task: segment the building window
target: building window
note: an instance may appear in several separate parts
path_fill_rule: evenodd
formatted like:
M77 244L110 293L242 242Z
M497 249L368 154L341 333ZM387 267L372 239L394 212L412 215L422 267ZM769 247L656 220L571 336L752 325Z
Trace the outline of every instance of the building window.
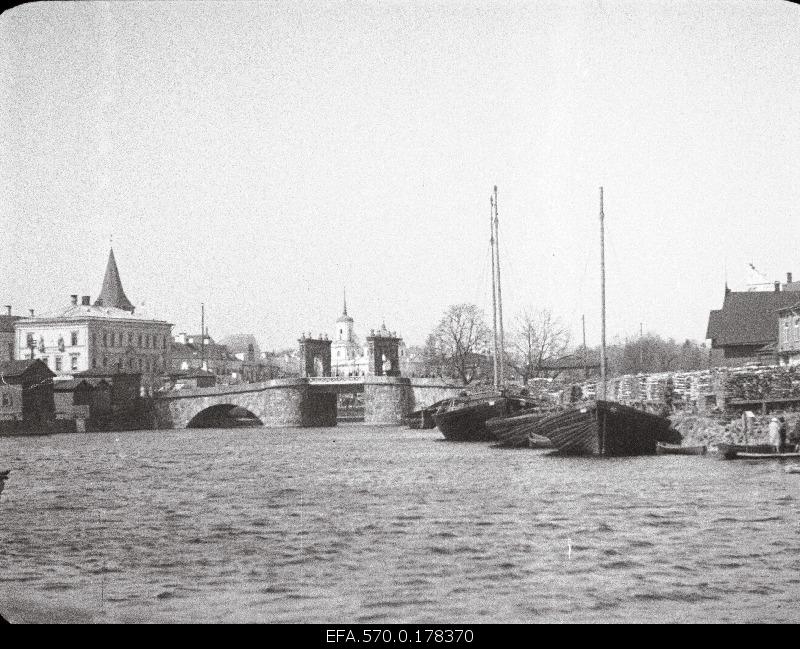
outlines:
M150 337L148 333L145 338L145 347L148 348L150 347Z
M4 392L2 395L2 406L7 408L12 406L12 402L11 395L7 393Z
M98 359L94 358L92 360L92 367L95 368L97 367L97 360Z
M78 344L78 332L76 331L72 331L71 334L71 345L73 346L77 346Z
M143 368L143 359L141 358L140 357L138 361L138 365L140 372Z
M31 349L35 347L34 336L34 334L30 333L29 332L26 336L26 348Z
M65 349L65 344L63 336L59 336L57 344L58 350L63 352Z
M62 357L60 356L56 356L55 359L55 370L57 371L61 371L62 369Z
M42 358L41 356L41 361L44 362L49 368L49 359L47 356L43 356Z
M106 356L103 357L103 361L102 363L103 367L107 367L108 363L108 357Z
M133 369L134 365L134 360L135 359L131 358L129 360L129 369Z
M78 370L78 356L77 354L73 354L72 356L71 354L71 370Z
M108 345L108 336L107 332L104 332L103 335L103 347L107 347Z
M129 332L128 337L128 345L131 346L133 345L133 333Z
M92 335L92 346L95 347L97 346L97 335L98 334L94 333Z
M142 334L138 334L138 347L141 348L142 346Z

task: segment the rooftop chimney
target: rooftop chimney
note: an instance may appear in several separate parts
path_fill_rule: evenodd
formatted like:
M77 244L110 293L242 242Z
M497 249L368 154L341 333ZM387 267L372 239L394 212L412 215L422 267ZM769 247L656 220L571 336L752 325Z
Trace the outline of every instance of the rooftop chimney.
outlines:
M72 305L77 305L78 296L77 294L73 294L69 297L71 297L71 301Z
M774 290L775 292L779 292L780 290L780 282L776 281L774 283Z
M82 305L85 306L90 306L90 296L86 295L87 296L82 296Z
M5 307L7 311L7 315L11 315L12 308L11 305L5 305Z
M34 317L34 309L30 308L32 309L29 309L30 317Z
M791 272L787 272L787 283L790 284L792 283L792 274Z

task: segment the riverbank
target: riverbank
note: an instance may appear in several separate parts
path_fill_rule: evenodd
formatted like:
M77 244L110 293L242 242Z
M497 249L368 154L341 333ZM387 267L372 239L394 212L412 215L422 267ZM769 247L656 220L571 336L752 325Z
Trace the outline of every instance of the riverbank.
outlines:
M682 445L703 445L709 446L721 443L749 444L768 444L768 428L770 420L774 415L758 415L750 420L751 425L745 437L741 416L735 415L704 415L681 413L677 413L669 416L673 426L683 437ZM800 412L784 413L789 432L793 430L800 418Z

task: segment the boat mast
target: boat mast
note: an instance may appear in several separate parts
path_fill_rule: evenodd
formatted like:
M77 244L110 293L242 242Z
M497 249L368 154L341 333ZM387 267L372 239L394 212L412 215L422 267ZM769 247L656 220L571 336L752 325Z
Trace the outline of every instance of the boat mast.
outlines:
M497 186L494 186L494 209L495 213L494 218L495 242L496 252L497 274L497 293L499 328L499 341L500 345L499 360L499 379L498 383L501 388L504 384L504 341L503 320L502 301L501 282L499 252L499 224L498 213Z
M201 303L201 361L200 368L201 370L205 369L205 336L204 303Z
M606 306L605 281L604 231L603 190L602 185L600 188L600 247L601 275L601 348L600 352L601 378L601 384L600 399L606 400Z
M493 362L493 383L495 390L499 390L498 375L498 342L497 319L497 298L495 266L495 248L494 225L494 196L490 194L490 243L492 259L492 288L493 310L494 357Z

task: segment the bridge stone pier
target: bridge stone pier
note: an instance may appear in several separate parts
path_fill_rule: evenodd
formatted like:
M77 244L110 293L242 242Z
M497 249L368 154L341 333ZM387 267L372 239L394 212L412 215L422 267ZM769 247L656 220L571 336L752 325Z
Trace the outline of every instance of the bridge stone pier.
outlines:
M367 376L352 378L326 377L306 377L240 385L178 390L160 395L155 399L156 425L160 428L184 428L196 426L207 413L227 411L237 406L245 409L260 420L265 427L324 427L336 425L338 392L364 392L365 424L378 425L400 425L403 421L403 417L412 411L448 397L456 396L463 388L432 379L414 379L392 376Z

